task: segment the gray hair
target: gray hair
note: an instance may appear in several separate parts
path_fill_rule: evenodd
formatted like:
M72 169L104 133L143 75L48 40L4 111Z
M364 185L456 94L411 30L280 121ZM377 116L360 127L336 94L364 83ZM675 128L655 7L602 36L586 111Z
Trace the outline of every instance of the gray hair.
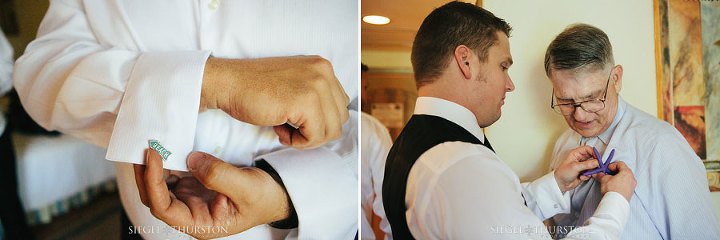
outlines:
M606 34L598 28L587 24L574 24L569 26L562 32L551 42L546 51L544 65L547 77L551 75L551 70L557 70L578 69L587 66L587 70L604 69L614 66L614 61L611 44Z

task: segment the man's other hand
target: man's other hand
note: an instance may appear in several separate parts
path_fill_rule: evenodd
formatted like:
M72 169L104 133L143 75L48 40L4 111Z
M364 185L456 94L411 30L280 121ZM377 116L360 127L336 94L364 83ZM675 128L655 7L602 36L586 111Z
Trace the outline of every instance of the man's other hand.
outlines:
M188 158L188 167L194 177L186 177L172 181L166 181L163 176L162 158L153 150L146 150L146 165L134 165L136 182L142 203L150 208L152 215L166 223L170 226L196 238L203 239L227 236L239 233L258 225L283 220L290 216L289 200L284 189L267 173L261 169L250 167L238 168L222 161L206 153L194 152Z
M601 186L601 191L603 195L608 192L618 192L626 198L629 203L630 201L637 183L633 173L631 169L624 163L624 162L620 161L609 164L608 169L614 172L618 173L614 175L607 175L603 173L599 173L594 175L595 180L600 182Z
M225 59L210 57L206 63L202 87L200 110L218 108L241 121L260 126L273 126L282 144L301 149L309 149L318 147L325 143L339 138L342 133L342 125L349 117L348 109L349 99L333 71L333 67L329 61L319 56L293 56L253 59Z
M582 176L581 173L587 170L590 170L599 167L598 160L594 158L592 147L586 146L581 146L581 147L571 150L568 154L567 158L561 162L561 164L555 169L554 176L561 191L564 192L575 188L580 182L588 180L591 176Z

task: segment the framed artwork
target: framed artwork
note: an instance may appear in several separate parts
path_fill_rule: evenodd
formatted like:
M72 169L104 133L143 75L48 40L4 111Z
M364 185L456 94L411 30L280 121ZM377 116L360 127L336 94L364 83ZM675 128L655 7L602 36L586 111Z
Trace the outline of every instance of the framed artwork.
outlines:
M717 24L720 20L720 1L689 0L654 0L656 66L657 76L658 116L676 127L705 164L710 191L720 191L720 29Z

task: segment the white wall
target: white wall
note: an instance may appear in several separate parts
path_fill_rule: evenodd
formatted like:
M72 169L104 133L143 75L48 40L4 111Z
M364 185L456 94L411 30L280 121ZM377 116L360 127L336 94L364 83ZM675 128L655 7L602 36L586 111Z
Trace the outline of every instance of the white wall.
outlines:
M515 64L511 67L510 74L516 86L515 92L510 93L503 108L503 116L499 121L487 129L487 133L501 158L508 163L523 180L534 179L546 173L554 141L567 127L562 117L553 113L549 107L551 86L544 73L543 63L545 50L550 41L568 25L577 22L587 23L598 27L607 33L613 46L616 64L620 64L624 67L623 86L620 94L629 103L657 117L656 77L655 70L653 7L652 1L580 1L576 0L528 1L485 0L484 7L509 22L513 29L510 40L511 51ZM720 192L716 192L711 194L715 204L715 212L720 217Z
M546 173L554 141L567 127L561 116L557 115L549 108L551 89L550 81L545 77L543 65L544 53L549 42L569 24L580 22L591 24L604 30L608 35L613 46L616 63L624 66L623 88L620 94L627 102L657 117L656 79L655 70L653 6L651 1L580 1L576 0L528 1L484 0L484 7L498 16L507 20L514 29L510 39L511 52L515 62L509 72L516 86L516 90L508 95L501 119L486 130L501 158L510 165L523 180L532 180ZM389 67L410 68L409 52L362 51L362 61L372 67L385 68ZM720 192L712 193L716 214L720 216Z
M362 63L366 64L371 69L381 68L390 69L399 69L412 71L412 65L410 59L410 51L383 51L363 50L361 55L361 59Z
M541 176L546 172L554 140L568 127L562 117L550 110L551 85L545 74L543 64L545 51L550 41L569 24L581 22L593 25L606 32L613 46L616 63L624 67L623 86L620 94L629 103L653 115L657 115L656 80L655 75L653 13L651 1L578 1L572 0L556 1L515 1L511 4L501 0L485 0L485 8L507 21L513 28L510 40L511 52L515 62L509 71L517 89L507 97L501 120L486 130L496 144L501 157L511 165L522 179L533 179Z

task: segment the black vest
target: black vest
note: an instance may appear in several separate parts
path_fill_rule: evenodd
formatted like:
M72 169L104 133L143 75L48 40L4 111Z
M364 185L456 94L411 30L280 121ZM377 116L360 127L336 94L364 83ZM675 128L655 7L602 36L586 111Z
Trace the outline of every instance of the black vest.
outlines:
M426 151L435 146L445 142L458 141L476 144L483 144L475 136L462 127L444 118L430 115L413 115L410 119L393 145L388 155L386 163L382 189L383 203L386 215L391 226L392 235L394 239L414 239L407 225L405 199L408 177L411 169L416 160ZM486 140L487 144L485 146L492 150L492 148Z

